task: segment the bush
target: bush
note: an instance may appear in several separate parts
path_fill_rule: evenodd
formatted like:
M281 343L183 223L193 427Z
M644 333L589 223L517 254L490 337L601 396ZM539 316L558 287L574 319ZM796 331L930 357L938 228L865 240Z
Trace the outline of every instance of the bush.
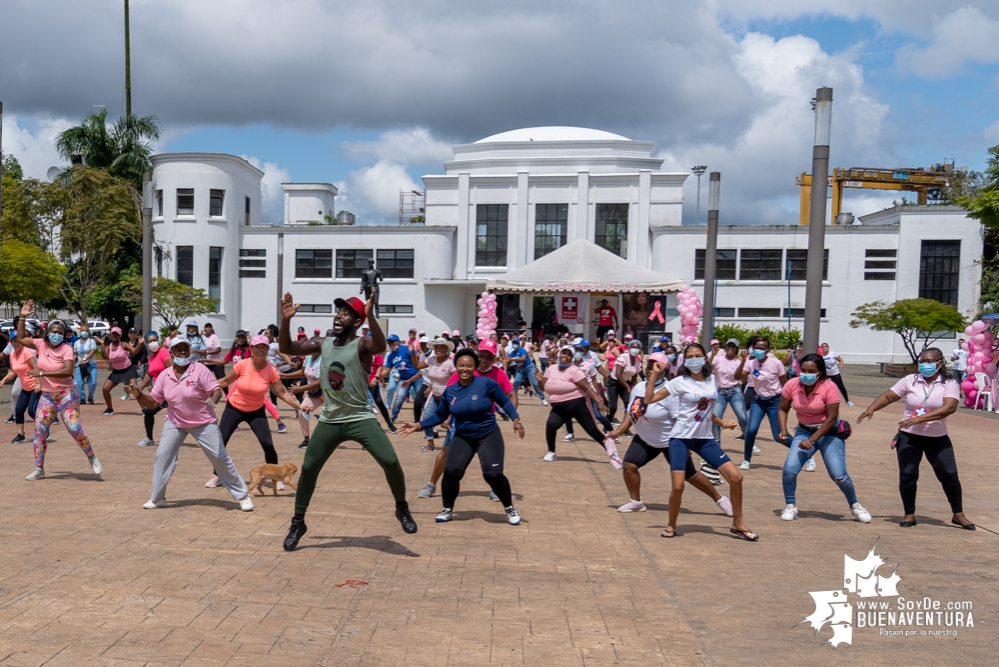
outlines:
M725 341L731 338L739 339L740 345L744 347L749 337L753 335L764 336L770 339L772 350L785 350L795 348L802 338L802 334L798 329L776 328L766 326L753 329L747 329L735 324L727 323L718 325L714 329L714 338L719 340L724 345Z

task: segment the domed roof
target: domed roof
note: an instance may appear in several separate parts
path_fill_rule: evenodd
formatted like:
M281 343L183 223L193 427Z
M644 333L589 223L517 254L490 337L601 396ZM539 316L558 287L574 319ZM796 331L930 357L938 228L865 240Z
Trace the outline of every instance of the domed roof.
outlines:
M604 141L630 141L630 139L620 135L596 129L562 126L548 126L513 130L497 134L478 140L475 144L501 142L526 142L530 141L549 142Z

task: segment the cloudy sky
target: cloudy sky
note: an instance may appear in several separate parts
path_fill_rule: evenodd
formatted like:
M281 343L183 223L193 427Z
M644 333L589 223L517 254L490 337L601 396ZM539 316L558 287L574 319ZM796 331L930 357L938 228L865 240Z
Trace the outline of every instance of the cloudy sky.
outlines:
M158 115L166 130L158 150L223 152L244 156L264 170L265 222L279 219L281 181L330 181L342 187L338 207L353 210L367 223L396 219L399 189L421 188L422 174L440 173L453 145L522 126L561 125L593 127L653 142L666 170L687 170L696 163L722 172L722 219L728 223L796 223L798 199L794 175L810 169L813 117L808 104L818 86L834 87L832 166L919 167L946 160L981 169L989 146L999 143L999 1L950 2L922 0L732 0L635 2L510 1L506 2L261 0L131 0L133 112ZM4 102L3 143L36 178L60 162L52 144L53 136L102 104L116 117L124 112L122 0L4 0L0 5L0 100ZM866 195L853 190L844 207L859 215L884 207L899 195ZM694 178L686 185L685 221L694 222Z

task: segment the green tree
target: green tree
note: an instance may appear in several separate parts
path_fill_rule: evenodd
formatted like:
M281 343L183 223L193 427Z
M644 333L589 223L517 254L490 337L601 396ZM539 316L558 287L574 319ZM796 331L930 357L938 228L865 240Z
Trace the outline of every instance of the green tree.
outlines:
M3 196L0 226L3 240L14 238L24 242L38 245L44 250L51 249L61 224L68 191L65 183L57 181L51 183L34 179L25 179L17 180L5 173L3 180Z
M152 313L167 325L180 327L184 320L193 317L217 312L218 300L209 298L204 290L188 286L167 278L157 277L152 280ZM142 275L136 272L126 280L130 302L141 308Z
M143 174L151 170L151 156L154 142L159 139L161 130L157 116L126 116L109 125L107 121L107 110L103 109L97 113L91 113L78 125L63 131L56 140L56 147L66 160L71 162L80 155L87 166L106 171L129 182L137 192L141 191Z
M27 299L33 299L39 302L51 301L59 296L59 287L63 279L64 268L53 255L46 253L36 245L13 238L9 238L0 243L0 303L10 306L23 304Z
M986 228L993 229L999 229L999 144L988 149L989 156L987 166L977 185L976 191L972 191L957 198L957 203L968 211L968 216L981 221Z
M116 279L107 282L94 290L89 305L90 311L109 321L117 321L123 324L123 330L130 326L135 326L135 315L141 312L141 300L137 303L133 298L130 285L131 277L137 277L141 288L141 265L133 264L125 269L116 272Z
M967 325L965 319L955 307L929 299L917 298L901 300L891 303L881 301L865 304L857 308L852 314L853 318L849 324L852 328L866 327L876 331L893 331L900 336L906 349L915 364L920 354L944 333L963 330Z
M19 181L23 179L23 170L16 157L10 154L5 154L2 159L2 170L5 177L10 176L14 181Z

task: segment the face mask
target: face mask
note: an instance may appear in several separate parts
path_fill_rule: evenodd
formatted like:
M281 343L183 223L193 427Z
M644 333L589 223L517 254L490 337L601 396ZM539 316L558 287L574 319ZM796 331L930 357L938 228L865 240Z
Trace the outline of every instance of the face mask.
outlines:
M684 360L684 365L686 369L692 372L699 372L703 369L706 360L702 357L697 357L693 358L688 358Z
M584 355L581 351L578 351L574 353L573 358L575 361L579 361L583 359Z
M557 365L562 369L563 369L567 368L573 364L570 363L572 362L563 364L560 360Z
M937 371L937 366L936 362L923 362L918 365L918 370L924 377L928 378L934 375Z
M64 335L60 334L53 333L48 335L49 342L53 345L58 345L62 343L64 339Z
M160 348L160 343L157 341L152 341L148 343L148 347L150 351L155 352Z
M813 385L816 381L818 377L818 373L800 373L799 376L801 383L807 386Z
M752 352L753 356L758 360L762 360L766 355L766 350L754 349L750 351Z
M667 357L668 359L671 363L675 361L676 359L676 354L668 354Z
M86 339L89 335L89 333L85 331L81 331L80 336L81 338Z
M636 357L640 354L640 350L636 348L633 348L629 349L629 351L630 356L635 357Z
M192 360L191 357L173 357L174 364L181 367L185 367L190 364Z

